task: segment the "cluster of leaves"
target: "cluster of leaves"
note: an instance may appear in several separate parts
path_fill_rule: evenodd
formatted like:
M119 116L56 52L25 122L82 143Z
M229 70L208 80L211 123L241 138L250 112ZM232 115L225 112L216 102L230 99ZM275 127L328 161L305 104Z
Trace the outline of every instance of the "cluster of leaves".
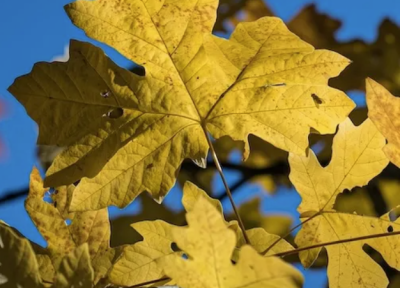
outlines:
M382 84L396 95L400 95L400 81L399 83L400 67L397 65L400 58L400 30L396 23L389 19L385 19L379 27L377 39L371 43L367 43L361 40L353 40L345 42L337 41L335 34L341 26L341 22L317 11L315 5L310 5L301 10L288 24L288 28L297 35L307 42L318 48L328 49L339 53L352 60L352 64L343 73L340 77L333 79L330 83L335 87L344 91L353 90L365 90L364 79L370 77ZM234 5L228 0L221 1L218 18L213 31L220 32L228 32L226 27L235 26L242 21L253 21L266 16L275 16L264 0L236 0Z
M361 40L342 42L336 40L335 34L341 25L339 21L317 11L316 7L311 5L301 10L288 24L288 28L307 42L318 48L328 49L339 53L352 60L352 64L346 68L340 76L329 81L332 86L344 91L353 90L365 90L365 77L371 77L382 84L396 95L400 95L400 87L398 82L400 53L400 28L392 21L388 19L384 20L379 28L378 38L373 43L367 43ZM232 190L249 181L260 183L267 192L274 193L280 184L291 185L286 176L289 172L286 153L269 145L255 137L250 137L249 141L252 153L247 161L240 165L230 165L227 161L229 153L234 149L241 149L241 143L231 141L226 137L219 140L215 145L221 162L241 173L242 178L235 183ZM235 26L242 21L254 21L262 17L274 15L267 5L268 1L256 0L240 0L238 1L220 1L217 22L214 28L215 32L227 32L231 26ZM385 203L380 195L385 193L377 187L390 185L388 178L392 182L400 177L400 173L390 165L366 190L364 194L352 194L350 198L363 198L370 207L364 209L374 209L379 213L400 203L399 201ZM204 171L195 169L188 165L184 165L183 171L189 180L194 182L204 189L211 190L207 185L213 174L209 171L212 167ZM309 136L310 146L317 143L325 148L317 154L324 165L330 161L332 137L323 137L313 134ZM349 116L355 124L360 125L367 117L367 109L363 107L357 107ZM342 208L349 208L346 203ZM372 198L373 202L368 198Z
M365 77L371 77L379 82L395 94L400 95L400 88L398 80L399 71L398 59L400 59L400 28L392 21L388 19L384 20L379 28L378 38L373 43L367 43L361 40L342 42L336 40L335 33L341 25L339 21L317 11L314 5L303 8L288 24L288 28L303 39L315 47L327 49L337 52L352 60L352 64L346 68L340 76L329 81L332 86L344 91L357 89L365 90ZM232 186L232 191L236 190L249 181L255 182L262 185L264 189L270 193L274 193L280 185L291 185L287 177L289 170L286 153L262 141L258 138L250 136L249 141L252 152L248 160L240 165L231 165L228 157L233 149L242 149L241 142L231 142L228 137L221 138L215 145L220 161L229 168L235 170L241 174L241 178ZM388 202L385 194L389 193L394 194L390 189L383 190L379 187L386 187L400 177L400 173L393 165L389 165L382 174L360 193L345 194L340 196L338 201L341 209L355 209L347 202L352 201L363 201L364 205L359 205L356 210L361 213L374 212L380 214L385 212L389 208L400 204L399 199L390 199L397 201ZM273 13L262 0L241 0L237 1L220 1L217 21L213 31L220 32L225 32L242 21L253 21L266 16L273 16ZM186 162L179 177L183 184L184 179L192 181L207 191L213 191L209 184L214 174L212 162L206 170L198 169ZM327 136L321 137L315 134L310 134L310 147L317 143L325 148L316 154L325 166L330 161L332 137ZM356 125L361 124L367 117L367 109L363 106L355 108L349 116ZM350 201L344 201L339 200L343 198Z
M98 287L170 284L185 287L302 287L302 275L279 257L298 253L304 267L312 266L324 246L329 254L328 273L330 287L387 287L388 280L383 270L362 248L366 244L377 250L391 267L400 269L399 245L400 226L391 212L377 218L334 210L336 199L344 190L366 185L391 162L400 167L397 112L400 106L394 96L373 80L367 80L369 118L357 127L347 117L356 105L341 91L328 86L328 80L338 75L351 61L329 50L317 50L290 31L280 19L271 16L238 25L228 40L211 34L216 18L217 0L158 1L79 0L65 7L73 23L84 30L88 36L108 44L146 70L141 77L117 66L99 48L87 43L71 41L69 62L37 63L30 74L17 78L9 90L25 107L28 113L39 125L38 144L67 147L53 161L43 182L37 170L32 171L29 195L26 200L26 210L47 242L47 249L36 246L3 222L0 226L0 282L7 287ZM297 248L261 227L245 230L241 220L225 221L220 203L189 182L185 183L182 202L186 211L187 227L179 227L160 220L135 222L132 227L144 238L129 245L110 247L111 232L107 209L111 205L124 208L145 190L160 203L174 184L183 159L192 159L199 167L204 167L209 150L224 180L212 138L229 137L244 144L243 160L250 157L249 134L254 135L274 146L289 153L290 179L303 200L299 208L302 226L295 239ZM331 162L323 168L310 148L309 133L332 134L340 127L333 139ZM44 200L45 187L56 187L50 204ZM5 266L3 258L10 260Z

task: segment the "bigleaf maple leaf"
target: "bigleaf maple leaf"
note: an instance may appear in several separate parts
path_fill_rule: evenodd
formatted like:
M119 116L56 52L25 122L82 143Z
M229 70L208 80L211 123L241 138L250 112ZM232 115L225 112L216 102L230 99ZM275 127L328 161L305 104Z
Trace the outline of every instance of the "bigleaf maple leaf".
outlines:
M339 131L334 139L332 149L332 159L327 167L321 167L316 157L311 150L308 157L290 154L289 159L291 170L290 179L303 199L299 209L304 224L295 239L296 244L300 247L326 243L332 241L337 241L400 230L399 220L392 222L388 213L379 218L339 212L333 209L336 198L343 190L366 185L371 179L379 174L388 165L388 160L383 151L386 144L385 139L369 118L359 126L354 126L350 119L346 119L339 127ZM363 251L363 245L368 244L381 253L386 262L395 269L400 269L400 264L398 257L400 250L397 244L400 238L399 236L392 236L337 244L326 247L329 259L328 268L329 287L335 288L342 287L351 287L358 288L371 287L382 288L387 287L388 281L384 271L379 265ZM316 248L300 252L300 259L305 267L310 267L317 257L322 248Z
M301 274L292 267L277 257L264 257L258 254L256 250L248 245L241 247L236 265L232 264L231 259L236 241L235 233L229 228L216 207L205 198L200 198L194 205L192 210L186 214L189 227L175 227L172 231L175 242L185 252L187 259L175 254L171 254L159 259L158 262L168 276L179 286L185 288L213 288L268 287L301 287L303 282Z
M26 108L31 117L39 124L39 144L68 146L48 170L45 186L67 185L83 178L74 193L70 207L72 211L79 211L104 208L109 205L124 207L143 191L149 191L160 202L173 185L181 163L186 158L191 158L202 167L208 151L207 132L216 138L228 135L234 139L246 142L244 158L249 154L247 135L253 134L284 150L305 156L308 145L308 135L311 130L324 134L334 132L336 127L354 107L354 103L342 92L329 87L327 81L336 76L349 64L349 60L333 52L314 49L289 31L281 20L272 17L238 25L229 40L211 35L216 16L217 0L193 0L177 1L107 0L85 1L80 0L65 7L74 24L84 29L88 36L112 46L129 59L145 68L146 76L138 76L118 67L105 56L100 49L88 44L72 41L70 47L70 60L66 63L41 63L36 65L31 73L18 79L9 89Z
M399 134L400 122L398 121L398 117L400 110L400 99L391 94L388 90L378 83L371 79L367 79L366 83L367 89L367 94L366 94L368 109L368 115L381 133L385 136L388 141L388 145L385 146L384 150L390 161L398 167L400 167L400 132Z
M177 226L172 225L160 220L154 221L143 221L130 225L142 236L144 240L128 246L124 247L122 254L114 265L108 277L113 284L125 286L132 286L158 279L165 277L162 267L158 266L156 262L169 255L176 254L181 255L181 252L174 252L171 245L176 242L173 236L173 231ZM239 247L245 245L243 234L239 227L238 223L234 220L227 222L223 217L223 212L221 203L217 200L210 197L205 191L200 189L192 183L186 182L183 189L182 203L187 213L192 211L200 199L206 200L214 209L218 213L226 228L232 230L236 236L236 247L231 258L237 260L240 254ZM263 251L279 238L279 236L267 233L263 228L255 228L246 231L252 247L258 252ZM292 246L283 239L278 244L271 249L268 255L293 250Z

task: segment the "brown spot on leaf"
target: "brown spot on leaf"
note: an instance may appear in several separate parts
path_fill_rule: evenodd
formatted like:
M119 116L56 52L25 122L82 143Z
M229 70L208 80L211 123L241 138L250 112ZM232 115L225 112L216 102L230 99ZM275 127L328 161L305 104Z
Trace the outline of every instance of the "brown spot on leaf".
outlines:
M311 96L313 100L317 107L321 104L323 103L323 101L319 96L314 93L312 94L311 95Z

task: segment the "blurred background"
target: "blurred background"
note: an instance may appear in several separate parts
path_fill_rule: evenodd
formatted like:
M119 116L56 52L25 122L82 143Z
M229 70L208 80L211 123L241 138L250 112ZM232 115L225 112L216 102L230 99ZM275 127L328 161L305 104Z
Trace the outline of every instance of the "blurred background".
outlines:
M15 0L3 1L0 11L0 219L14 227L31 240L43 246L45 242L36 229L24 209L24 199L27 192L29 176L33 166L40 167L42 174L60 150L54 147L36 147L37 125L28 117L23 107L6 91L16 77L29 72L36 61L66 61L68 57L68 45L70 38L91 42L103 48L108 56L121 66L140 74L141 70L111 48L86 37L83 32L71 24L62 7L71 1L65 0ZM375 1L345 0L328 1L324 0L221 0L214 33L227 38L239 21L252 21L264 16L277 16L283 19L292 31L316 47L336 51L352 60L353 64L339 77L330 81L331 86L344 90L359 106L350 116L357 126L366 118L364 83L366 77L370 77L379 82L396 95L400 95L400 1L388 0ZM215 143L220 158L247 229L260 226L272 233L283 235L299 222L296 209L301 199L288 181L289 168L287 162L287 154L256 138L250 137L251 155L246 163L241 162L241 144L224 138ZM135 221L161 219L179 225L185 224L181 196L181 185L188 179L221 200L227 217L231 217L232 210L214 166L210 158L206 169L199 168L190 161L184 162L178 181L161 206L144 194L123 210L109 208L112 221L112 245L135 243L140 237L128 226ZM368 187L353 189L352 193L345 192L339 197L335 209L347 212L378 216L400 204L400 171L390 164ZM327 257L323 252L313 267L306 270L300 267L296 256L286 258L299 268L306 277L306 288L327 287L326 267ZM323 166L330 162L332 135L323 136L311 135L310 142ZM400 287L400 274L386 265L378 253L368 246L364 249L383 266L391 282L391 287Z

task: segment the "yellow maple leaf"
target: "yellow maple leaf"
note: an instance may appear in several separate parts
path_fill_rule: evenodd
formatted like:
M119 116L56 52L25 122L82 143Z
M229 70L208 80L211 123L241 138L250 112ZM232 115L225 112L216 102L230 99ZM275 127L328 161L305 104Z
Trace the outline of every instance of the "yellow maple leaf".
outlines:
M103 209L95 211L81 212L62 214L66 209L68 193L72 191L73 187L61 187L57 189L53 198L59 201L52 204L43 201L43 183L38 171L35 167L31 174L30 191L25 203L26 210L40 232L47 241L47 250L56 269L58 268L63 258L70 253L77 247L85 243L89 245L90 258L94 271L94 285L102 278L106 276L113 263L120 253L120 248L111 248L109 244L111 234L107 209ZM55 203L60 203L60 206L54 207ZM65 222L72 221L70 225ZM64 218L67 216L72 218Z
M171 245L175 242L172 232L175 226L159 220L155 221L143 221L130 225L143 237L143 241L125 247L121 256L113 266L109 276L112 283L116 285L132 286L160 279L165 276L162 269L157 265L157 261L167 255L176 254ZM182 204L187 212L192 211L199 199L204 199L215 208L218 213L223 217L223 211L220 202L208 196L206 192L200 189L192 183L186 181L183 190ZM246 230L251 244L257 252L262 252L271 244L277 240L279 236L268 233L262 228ZM236 247L244 246L245 240L236 220L228 222L223 220L227 227L235 233L237 241ZM268 255L292 250L294 248L287 242L283 240L268 253ZM235 249L232 259L237 259L239 256L239 250Z
M168 255L157 261L174 283L183 288L211 287L301 287L303 280L301 274L288 264L275 257L261 257L252 247L245 245L240 249L238 262L234 266L231 261L232 254L236 243L235 234L226 224L221 215L213 205L204 198L200 198L191 211L187 213L188 228L174 228L173 235L175 242L187 254L188 260L176 255Z
M162 269L156 264L156 260L159 258L169 254L175 253L171 246L174 242L171 233L172 225L160 220L153 221L144 221L132 224L131 226L143 237L143 241L125 247L121 256L113 266L109 276L110 281L116 285L131 286L159 279L164 276Z
M199 198L205 198L208 202L214 206L221 215L223 215L223 211L221 203L217 200L212 198L203 190L199 188L194 184L190 182L186 182L184 186L183 191L182 203L186 211L187 212L191 211L197 202ZM239 245L244 245L245 241L241 228L236 220L233 220L229 222L225 221L229 228L233 230L235 233L239 243Z
M400 240L400 236L389 236L372 239L363 240L332 245L326 247L329 259L327 272L329 281L329 287L347 287L362 288L367 287L386 288L389 282L383 269L362 249L366 243L380 253L388 264L395 269L400 270L400 263L398 255L400 255L400 248L398 244ZM400 231L400 220L393 222L389 219L389 212L380 218L335 212L326 212L304 224L302 228L296 237L295 242L300 247L329 242L354 238L396 231ZM304 252L300 252L300 258L304 266L311 266L320 252L321 248L317 248Z
M172 228L175 226L160 220L154 221L144 221L130 225L143 237L143 241L125 247L121 256L113 267L109 277L112 282L117 285L131 286L150 281L159 279L165 276L162 269L157 264L157 260L167 255L175 253L172 247L174 240L172 234ZM195 203L199 198L203 198L216 208L219 213L223 215L222 207L220 202L208 196L205 191L201 190L192 183L186 182L183 189L182 203L186 211L192 210ZM230 221L230 227L241 240L241 242L244 242L242 233L236 221Z
M394 96L386 89L383 86L371 79L367 79L367 94L366 94L368 110L368 116L374 123L380 132L385 136L388 141L388 145L384 149L384 150L390 161L398 167L400 167L400 135L399 131L400 127L400 122L398 121L398 117L400 110L400 99Z
M383 150L386 143L385 139L369 119L365 120L360 126L356 126L348 119L339 125L339 130L333 141L332 152L332 159L327 167L321 167L313 152L306 157L290 154L289 159L291 170L290 178L302 198L299 208L304 224L295 239L295 243L300 247L360 237L388 232L400 229L400 225L389 220L388 214L378 218L338 212L333 209L336 198L343 190L365 185L385 168L388 162ZM342 243L326 247L329 259L328 264L328 270L329 286L333 288L340 287L371 287L382 288L387 286L388 281L382 268L363 251L363 245L368 244L381 253L390 266L400 269L400 263L396 254L400 252L400 248L395 244L400 238L397 236ZM300 259L305 267L312 266L322 248L316 248L300 252Z
M190 182L186 182L183 189L183 194L182 203L186 211L189 212L193 210L199 199L205 199L219 212L222 217L224 215L221 203L217 200L210 197L206 192ZM246 231L251 246L259 253L265 251L268 246L280 238L280 236L269 233L263 228L253 228ZM227 221L223 218L228 228L234 231L237 240L236 247L238 248L246 244L241 228L236 220ZM294 248L286 241L282 239L278 244L273 247L273 250L269 251L266 255L288 251ZM232 258L236 259L237 255L237 250L235 250L235 254Z
M36 288L41 287L42 281L39 272L39 266L36 259L35 254L28 240L20 236L10 227L4 222L0 221L0 286L3 288L28 287Z
M255 22L239 24L229 40L211 36L218 0L158 1L79 0L65 7L73 23L85 30L88 35L113 47L129 59L145 68L146 76L138 76L116 66L96 47L75 41L70 44L70 60L66 63L39 63L30 74L19 78L9 89L26 108L29 114L39 125L39 144L69 146L55 161L48 171L45 185L50 186L66 185L83 178L73 195L70 208L74 211L101 209L109 205L124 207L146 189L160 202L173 185L183 159L191 158L202 167L208 151L207 132L217 139L226 135L245 143L244 159L249 155L247 140L249 134L253 134L282 149L304 155L308 147L308 135L311 129L323 134L334 132L337 124L343 120L354 107L354 103L342 92L327 86L328 79L336 76L349 64L349 60L333 52L314 49L289 31L279 18L263 18Z
M327 167L322 167L319 163L314 153L311 150L308 157L292 154L289 155L289 160L291 171L289 178L302 196L302 201L298 209L302 216L307 217L314 213L324 210L331 210L338 194L347 189L366 185L372 178L376 176L388 165L388 161L382 150L386 143L385 138L381 135L372 122L368 119L359 126L354 126L350 119L347 119L339 125L339 130L333 141L332 150L332 159Z

